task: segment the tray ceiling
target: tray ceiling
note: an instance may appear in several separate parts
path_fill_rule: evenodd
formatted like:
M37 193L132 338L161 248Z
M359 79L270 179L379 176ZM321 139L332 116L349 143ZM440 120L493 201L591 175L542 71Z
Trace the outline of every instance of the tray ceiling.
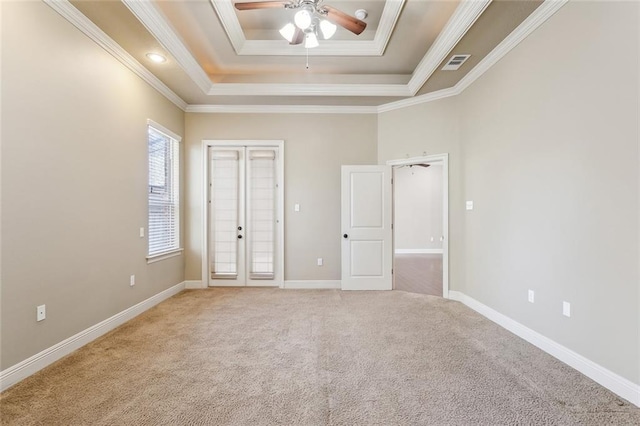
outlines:
M277 31L292 19L294 11L286 9L235 10L232 0L145 1L137 0L107 1L63 0L49 3L78 26L78 21L85 21L83 31L94 32L94 38L104 40L140 66L144 74L149 73L186 105L378 106L454 87L539 7L542 1L519 0L515 1L465 0L324 0L325 3L353 15L358 8L368 10L367 29L359 37L340 27L332 40L321 40L318 48L305 49L303 45L291 46ZM471 58L457 71L441 71L442 66L453 54L470 54ZM168 59L164 64L153 63L145 55L150 52L160 53Z

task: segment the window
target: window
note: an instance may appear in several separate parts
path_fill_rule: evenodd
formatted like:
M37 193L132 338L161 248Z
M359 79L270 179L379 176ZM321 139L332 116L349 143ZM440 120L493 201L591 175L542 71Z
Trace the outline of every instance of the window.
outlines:
M158 125L150 122L148 128L148 156L149 170L148 193L148 259L179 251L180 237L179 170L179 137Z

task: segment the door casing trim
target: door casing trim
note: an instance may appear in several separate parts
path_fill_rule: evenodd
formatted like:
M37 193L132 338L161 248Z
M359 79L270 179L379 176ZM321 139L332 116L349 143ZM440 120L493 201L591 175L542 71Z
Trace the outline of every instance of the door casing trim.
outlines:
M441 163L443 168L443 246L442 250L443 254L443 298L449 298L449 179L448 170L449 164L448 153L416 157L403 159L389 160L385 163L393 167L423 163ZM396 187L392 186L392 204ZM393 239L395 248L395 230L392 230ZM395 282L395 277L391 277Z

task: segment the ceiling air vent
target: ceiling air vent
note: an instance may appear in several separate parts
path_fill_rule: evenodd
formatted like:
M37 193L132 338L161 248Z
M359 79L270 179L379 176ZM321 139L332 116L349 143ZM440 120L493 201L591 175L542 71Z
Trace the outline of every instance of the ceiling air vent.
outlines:
M471 55L467 54L465 55L455 55L450 58L442 69L443 70L458 70L461 66Z

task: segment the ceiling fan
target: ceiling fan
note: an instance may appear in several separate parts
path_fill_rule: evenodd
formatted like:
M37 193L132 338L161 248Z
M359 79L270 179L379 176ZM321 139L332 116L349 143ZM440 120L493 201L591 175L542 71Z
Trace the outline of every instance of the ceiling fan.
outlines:
M337 24L357 35L363 32L367 24L360 19L351 16L335 8L323 4L323 0L268 0L266 1L235 2L235 6L239 11L272 8L299 9L294 16L294 23L289 23L280 30L281 35L292 45L302 44L304 40L306 48L318 47L318 34L326 40L332 37L335 33Z

